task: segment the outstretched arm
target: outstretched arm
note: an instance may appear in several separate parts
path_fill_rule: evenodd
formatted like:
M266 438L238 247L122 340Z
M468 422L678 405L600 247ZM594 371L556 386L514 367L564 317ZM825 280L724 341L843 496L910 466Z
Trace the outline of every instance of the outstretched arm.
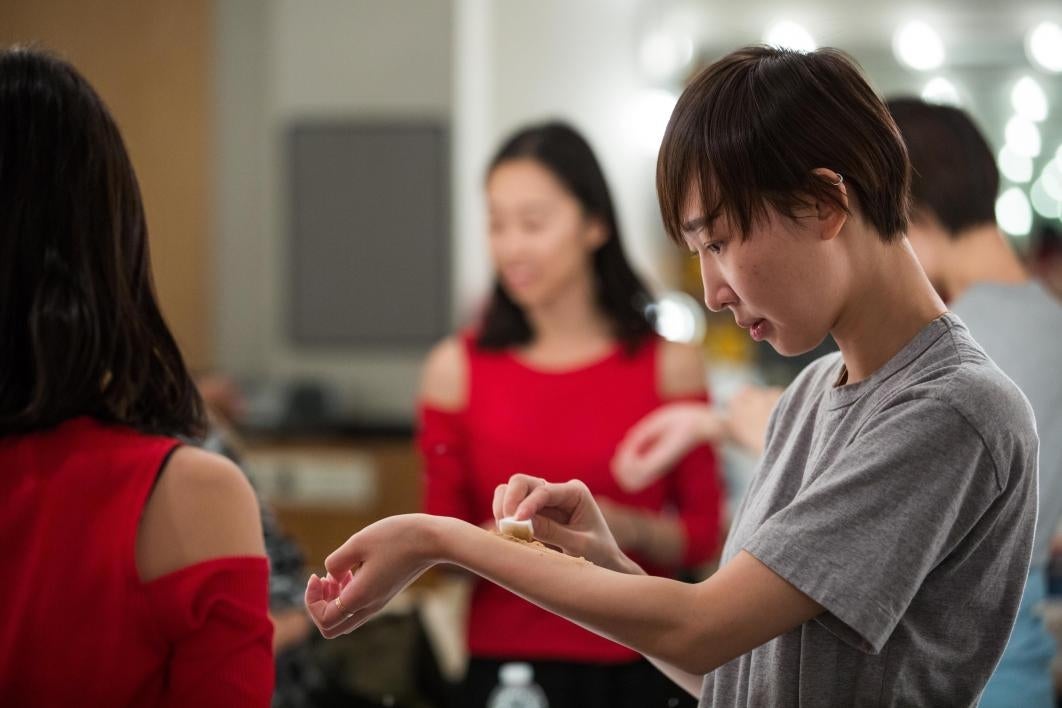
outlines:
M569 545L583 542L595 564L539 546L519 543L454 519L417 515L390 517L374 524L353 536L325 561L331 578L311 578L307 591L307 605L326 638L350 632L383 608L386 602L433 564L443 561L459 565L581 626L691 674L702 675L820 614L823 608L749 554L743 551L708 579L696 585L638 574L622 554L615 554L599 542L599 532L565 524L564 514L573 507L572 496L585 493L585 486L542 484L525 493L534 510L523 507L517 515L534 516L537 537L562 529ZM592 509L592 498L578 497L577 508ZM517 505L504 503L503 511Z

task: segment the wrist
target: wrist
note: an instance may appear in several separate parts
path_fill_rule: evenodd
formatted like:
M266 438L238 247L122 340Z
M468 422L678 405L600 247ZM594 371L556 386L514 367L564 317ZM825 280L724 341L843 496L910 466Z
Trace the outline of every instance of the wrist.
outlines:
M696 442L703 444L711 444L725 441L729 436L728 417L712 405L704 408L699 418L699 423L697 431L699 438Z
M615 555L608 567L611 569L621 573L635 575L646 575L646 572L636 563L627 556L617 547Z
M451 517L424 514L422 527L424 532L423 540L425 552L429 560L435 563L454 562L454 539L463 523L459 520Z

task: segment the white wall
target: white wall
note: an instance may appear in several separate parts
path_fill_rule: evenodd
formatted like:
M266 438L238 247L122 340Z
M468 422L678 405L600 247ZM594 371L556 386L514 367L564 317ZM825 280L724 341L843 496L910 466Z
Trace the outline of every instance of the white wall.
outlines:
M332 383L344 401L371 422L407 419L412 408L418 368L424 351L327 353L291 348L286 331L287 274L284 266L287 218L283 174L283 135L289 121L300 118L343 117L449 117L451 109L451 4L445 1L401 0L221 0L217 5L218 192L217 235L218 311L217 358L220 368L237 374L284 378L312 376Z

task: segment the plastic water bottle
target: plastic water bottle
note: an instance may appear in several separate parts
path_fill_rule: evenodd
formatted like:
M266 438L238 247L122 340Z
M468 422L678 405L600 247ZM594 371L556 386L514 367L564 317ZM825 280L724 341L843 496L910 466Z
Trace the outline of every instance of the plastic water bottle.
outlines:
M487 708L548 708L548 702L544 692L538 685L533 682L533 670L531 665L526 663L506 663L499 668L499 684L490 695L487 704Z

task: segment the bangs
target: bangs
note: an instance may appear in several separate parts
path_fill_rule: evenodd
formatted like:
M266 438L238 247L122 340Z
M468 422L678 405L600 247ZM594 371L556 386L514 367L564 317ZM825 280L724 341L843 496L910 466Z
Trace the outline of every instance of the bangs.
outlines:
M887 111L846 54L826 48L808 54L766 47L748 47L725 56L697 75L682 93L667 126L658 156L656 182L662 222L671 241L684 244L682 225L687 218L725 218L744 240L772 211L796 221L802 212L820 202L852 215L852 204L886 242L899 238L906 229L909 170L905 148ZM703 213L685 214L692 189L697 189ZM819 170L829 170L842 176L848 201L834 181Z
M726 108L722 108L719 100L703 100L703 90L710 87L711 99L715 99L718 88L710 83L732 78L707 72L696 79L680 98L669 122L662 141L657 164L657 188L664 227L670 239L681 246L685 241L682 226L688 216L685 212L692 189L697 188L702 211L692 217L706 217L710 223L722 216L739 229L742 237L746 239L757 220L766 215L766 185L762 185L754 165L756 150L753 126L735 121L735 117L746 112L743 106L754 104L748 88L731 85Z

